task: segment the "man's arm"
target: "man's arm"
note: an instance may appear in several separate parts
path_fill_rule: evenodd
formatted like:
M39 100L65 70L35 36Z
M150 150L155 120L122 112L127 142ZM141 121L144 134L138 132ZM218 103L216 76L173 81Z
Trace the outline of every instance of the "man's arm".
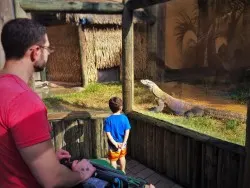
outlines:
M19 149L22 157L30 169L32 173L37 180L42 186L46 188L49 187L72 187L83 181L83 180L79 172L74 172L59 163L50 140L31 146Z
M17 97L11 102L8 114L8 124L14 141L24 161L28 166L33 175L37 180L43 187L72 187L80 182L85 180L93 174L95 169L89 162L83 161L76 164L76 160L74 163L74 170L72 171L66 167L60 164L55 152L53 146L51 142L51 138L49 133L50 129L50 126L48 122L46 108L40 99L34 97L33 93L29 91L25 91ZM90 170L82 172L80 170L85 168L85 166Z

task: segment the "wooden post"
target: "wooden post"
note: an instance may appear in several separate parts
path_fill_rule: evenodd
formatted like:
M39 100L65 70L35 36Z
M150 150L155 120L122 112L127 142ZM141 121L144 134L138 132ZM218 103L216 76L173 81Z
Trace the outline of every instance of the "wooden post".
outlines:
M166 4L160 4L156 6L156 11L158 24L154 24L157 25L156 31L157 35L156 37L157 42L156 49L157 54L156 55L157 57L155 69L155 75L157 75L159 76L155 78L163 82L165 79L165 65L166 57L165 59L166 45L166 23L166 14L167 8Z
M86 41L84 35L82 28L82 27L80 24L78 27L79 42L80 54L80 58L82 70L82 87L86 87L88 83L87 70L87 62L85 57L87 56L85 55L83 50L86 48L83 47Z
M43 82L47 80L47 76L46 71L47 73L46 68L46 66L43 71L40 72L41 81L43 81Z
M247 112L246 129L246 135L245 148L246 154L245 161L244 180L243 188L249 188L250 182L250 101L248 101L247 108Z
M148 76L154 80L156 80L157 76L158 76L157 71L156 63L157 59L157 41L158 43L157 37L158 31L157 33L158 23L159 23L158 19L156 19L156 23L153 25L148 25L147 36L148 46L147 48L149 56L148 57L148 65L147 67L151 70L147 71L151 74L149 75ZM152 15L157 15L158 6L154 6L156 7L152 7L148 8L148 9Z
M14 9L12 1L8 0L1 0L0 3L0 33L1 33L3 25L8 21L9 21L9 20L14 18ZM4 52L2 48L2 44L0 44L0 68L1 70L4 65L5 61L5 57ZM1 40L1 35L0 38Z
M102 142L101 137L102 132L103 132L101 128L102 120L100 119L94 119L90 121L93 123L91 123L93 127L92 132L92 147L93 145L92 150L93 158L99 158L103 157L101 155L102 150L101 143Z
M133 19L133 11L129 10L125 7L124 10L122 17L122 60L123 76L122 78L123 82L122 86L123 98L123 108L125 113L132 111L133 102L134 94L134 37L134 33L133 28L134 30Z
M47 1L42 0L38 1L30 0L20 0L20 4L22 8L26 11L30 12L35 12L39 11L44 12L57 12L78 13L97 13L102 14L100 13L109 14L118 14L122 13L124 5L121 3L105 3L85 2L81 2L73 0L71 2L69 1L63 1L59 0Z
M141 8L146 8L146 7L161 3L164 3L171 0L128 0L125 4L125 5L129 10L133 10Z
M29 18L29 17L26 13L20 6L20 1L18 0L14 0L15 8L15 18ZM34 74L29 81L28 84L32 89L33 90L35 89L35 85Z

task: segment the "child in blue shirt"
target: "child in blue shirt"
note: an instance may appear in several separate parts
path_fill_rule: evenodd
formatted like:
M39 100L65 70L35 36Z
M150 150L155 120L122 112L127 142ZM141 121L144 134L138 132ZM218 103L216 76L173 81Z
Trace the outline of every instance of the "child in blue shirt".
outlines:
M125 173L126 164L126 160L125 157L127 153L127 149L126 147L129 134L131 127L128 119L126 115L122 114L122 101L123 100L118 97L112 97L109 101L109 105L110 109L113 113L113 114L106 118L104 124L104 131L106 132L108 139L108 143L109 147L108 156L111 165L115 168L117 168L117 162L119 159L120 163L120 166L121 170Z

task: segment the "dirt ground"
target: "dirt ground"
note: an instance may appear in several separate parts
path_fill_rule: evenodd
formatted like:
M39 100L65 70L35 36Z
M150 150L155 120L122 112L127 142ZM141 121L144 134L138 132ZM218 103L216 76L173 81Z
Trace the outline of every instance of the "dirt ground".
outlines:
M245 115L247 113L247 109L246 105L239 104L229 98L227 94L229 89L230 89L229 85L214 85L206 86L202 84L189 84L178 82L169 82L165 83L157 83L158 86L164 91L172 96L192 103L206 106L212 108L240 113ZM56 94L71 93L77 91L81 91L84 89L80 87L64 87L56 85L47 84L41 87L37 87L36 91L42 98L50 96ZM71 110L82 110L82 108L74 106L68 105L63 105L60 107L58 106L57 108L62 108L58 110L63 111L66 109ZM144 108L143 105L140 107ZM147 108L147 106L144 107Z
M202 84L197 85L199 84L194 85L182 83L174 82L170 82L166 83L158 83L158 85L161 89L167 93L168 93L177 98L190 102L221 110L225 110L239 113L244 114L246 114L247 110L247 109L246 105L239 104L229 98L228 93L229 88L230 90L230 86L225 84L219 85L214 85L206 86Z

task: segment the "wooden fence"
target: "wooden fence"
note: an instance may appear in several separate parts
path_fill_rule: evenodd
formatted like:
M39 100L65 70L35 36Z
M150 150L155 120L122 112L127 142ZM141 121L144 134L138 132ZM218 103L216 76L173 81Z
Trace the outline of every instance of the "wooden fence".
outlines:
M154 119L138 113L133 112L128 115L132 126L132 128L129 143L129 152L130 156L152 169L164 174L165 175L185 187L194 188L241 188L243 185L243 179L245 156L245 148L241 146L210 137L160 120Z
M73 113L65 113L49 114L49 121L51 125L52 129L52 141L56 150L62 148L68 150L72 155L72 159L91 158L101 158L106 157L107 147L107 139L103 132L103 119L108 115L102 114L94 115L87 112L82 112L78 113L77 112Z
M172 179L179 184L185 187L192 188L241 188L243 183L243 179L245 155L245 148L241 146L223 141L162 121L134 112L128 115L132 128L128 145L128 152L131 157L152 169ZM103 133L103 121L107 114L100 114L94 115L86 112L68 114L64 113L50 115L49 120L53 129L53 143L56 149L63 148L69 151L74 159L85 158L95 158L106 157L107 147L107 141L106 137Z

